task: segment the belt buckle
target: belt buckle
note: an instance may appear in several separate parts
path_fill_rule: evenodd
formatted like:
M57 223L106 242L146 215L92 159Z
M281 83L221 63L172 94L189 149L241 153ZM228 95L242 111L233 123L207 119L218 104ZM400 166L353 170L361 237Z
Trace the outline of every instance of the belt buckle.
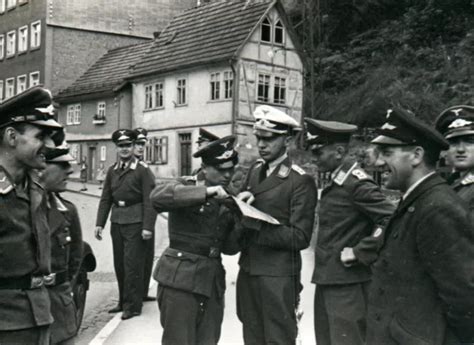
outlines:
M44 279L42 276L33 276L32 278L31 276L30 288L33 289L40 288L42 285L43 287Z
M220 253L220 249L216 247L210 247L208 257L213 258L219 257Z
M50 286L55 285L56 281L56 273L52 273L48 275L46 275L43 277L43 281L45 286Z
M121 207L125 207L126 204L125 201L120 200L119 202L118 200L118 206Z

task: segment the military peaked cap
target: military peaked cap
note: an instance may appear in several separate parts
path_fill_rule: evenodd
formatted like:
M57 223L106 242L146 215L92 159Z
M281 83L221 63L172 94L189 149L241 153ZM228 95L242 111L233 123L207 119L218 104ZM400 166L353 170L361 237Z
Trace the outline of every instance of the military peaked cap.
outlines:
M384 124L378 129L376 131L379 136L372 140L372 143L382 145L393 145L397 146L404 145L418 145L428 149L440 151L447 149L450 145L448 143L439 132L419 119L415 117L415 115L407 111L398 108L388 109L386 123Z
M69 147L65 141L64 142L57 146L53 148L54 147L47 147L44 154L45 156L46 162L50 163L67 162L73 161L75 159L70 155L69 151Z
M63 127L54 119L54 107L52 103L52 97L50 91L40 86L35 86L6 100L0 104L0 128L16 123L29 123L40 126L46 127L50 127L54 129L59 129Z
M123 144L132 144L136 139L136 134L137 133L132 130L128 129L120 129L113 132L112 136L112 140L116 145Z
M305 118L306 128L306 143L309 149L313 150L328 145L335 143L348 143L350 140L353 133L357 131L357 127L358 126L346 123L334 121L328 121L318 120L310 118Z
M255 121L253 128L254 128L254 134L262 136L284 135L291 134L293 130L298 129L299 125L297 121L293 118L282 111L270 106L265 105L261 105L256 108L253 114Z
M435 125L436 129L448 139L450 138L469 135L474 135L474 106L464 105L456 105L458 106L453 106L446 109L440 114L436 120Z
M139 127L132 130L135 132L136 136L136 141L142 142L146 142L147 140L147 135L148 133L146 129Z
M232 136L227 136L209 143L209 144L194 153L193 157L202 159L203 163L209 165L214 166L220 168L230 168L234 166L238 163L238 154L234 147L236 136L230 135Z
M203 128L199 128L199 136L197 142L199 144L205 143L207 142L211 142L219 139L219 137L210 132Z

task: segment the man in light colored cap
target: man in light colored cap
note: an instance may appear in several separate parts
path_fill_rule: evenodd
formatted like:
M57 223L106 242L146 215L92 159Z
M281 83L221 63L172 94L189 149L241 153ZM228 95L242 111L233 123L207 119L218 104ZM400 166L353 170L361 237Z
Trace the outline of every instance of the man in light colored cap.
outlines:
M228 207L232 200L226 190L238 160L238 155L234 148L235 136L227 136L210 143L192 155L202 160L202 171L197 175L184 177L156 186L150 197L157 212L169 212L168 225L170 244L159 260L153 275L158 284L157 296L161 323L163 330L161 345L176 345L217 344L220 336L224 307L225 273L221 260L221 254L236 254L239 249L228 245L234 225L233 215Z
M109 168L106 176L97 215L95 235L98 240L102 240L102 233L110 211L111 215L111 232L113 248L114 264L119 290L119 304L108 312L112 313L123 311L121 318L125 320L141 314L144 287L143 282L145 251L146 241L151 240L155 228L156 214L151 204L149 196L155 184L154 176L147 164L137 159L133 154L133 146L137 135L134 131L127 129L119 129L112 134L112 140L117 146L119 161Z
M237 303L238 317L243 324L244 344L294 344L297 336L297 317L296 312L299 301L301 264L300 251L308 247L312 236L315 209L317 201L317 190L315 182L312 177L299 167L291 162L287 152L294 131L298 126L297 121L283 112L270 106L263 105L256 108L254 114L255 119L254 132L257 139L257 146L261 159L251 166L242 185L242 191L238 197L278 220L278 225L261 222L244 217L242 223L245 230L239 263L240 267L237 282Z
M367 290L371 277L370 265L376 260L383 241L385 227L396 206L387 199L373 180L355 161L348 158L348 149L352 134L356 132L358 126L334 121L325 121L305 118L307 132L306 137L308 148L313 154L319 171L331 174L330 184L323 189L318 213L319 225L312 282L317 284L314 306L314 327L318 345L365 345L367 297Z
M379 135L372 142L379 147L379 164L389 172L385 187L398 190L402 193L402 200L386 227L384 245L376 262L372 266L372 281L369 288L367 345L429 344L434 345L470 343L474 342L474 273L472 259L474 255L473 225L468 218L468 207L435 171L440 151L448 149L448 144L441 134L407 111L394 108L388 110L386 123L377 130Z
M32 169L45 169L45 150L47 146L54 146L51 136L54 131L61 131L62 127L54 119L54 109L50 92L38 85L5 101L0 105L0 254L0 344L49 344L49 326L53 321L50 311L50 299L42 277L50 273L50 237L47 216L46 194L43 188L36 182Z
M447 162L452 165L455 170L454 178L452 182L453 189L457 192L460 197L468 202L472 214L474 214L474 107L466 105L460 105L447 108L438 117L435 124L436 129L443 134L449 143L449 148L447 152Z
M74 160L69 151L68 145L64 142L59 146L47 149L45 153L47 167L39 173L39 181L48 193L48 221L50 226L51 248L51 273L45 281L51 300L51 311L55 321L51 326L51 344L74 344L74 337L77 332L77 322L76 318L77 308L73 301L74 297L71 283L77 278L83 255L83 246L81 226L78 213L74 204L59 195L66 190L68 177L73 171L70 162Z

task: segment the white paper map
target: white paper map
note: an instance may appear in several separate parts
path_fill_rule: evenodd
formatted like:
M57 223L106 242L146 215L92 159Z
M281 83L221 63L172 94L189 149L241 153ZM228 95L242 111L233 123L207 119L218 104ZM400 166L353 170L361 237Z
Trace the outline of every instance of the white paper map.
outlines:
M280 224L278 220L271 216L242 201L236 198L236 197L232 197L237 205L244 216L255 219L263 221L271 224L278 225Z

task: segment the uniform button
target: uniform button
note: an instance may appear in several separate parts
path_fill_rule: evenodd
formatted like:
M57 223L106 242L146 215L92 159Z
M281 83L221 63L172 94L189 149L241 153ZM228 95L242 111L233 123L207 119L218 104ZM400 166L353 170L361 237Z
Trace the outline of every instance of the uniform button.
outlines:
M69 231L69 227L65 227L64 229L65 231Z
M179 257L181 257L183 254L180 252L178 252L177 255Z
M203 306L205 304L202 302L201 301L200 306Z
M412 206L408 208L408 212L413 213L415 211L415 207Z
M71 237L69 236L67 236L66 239L67 242L71 242Z

